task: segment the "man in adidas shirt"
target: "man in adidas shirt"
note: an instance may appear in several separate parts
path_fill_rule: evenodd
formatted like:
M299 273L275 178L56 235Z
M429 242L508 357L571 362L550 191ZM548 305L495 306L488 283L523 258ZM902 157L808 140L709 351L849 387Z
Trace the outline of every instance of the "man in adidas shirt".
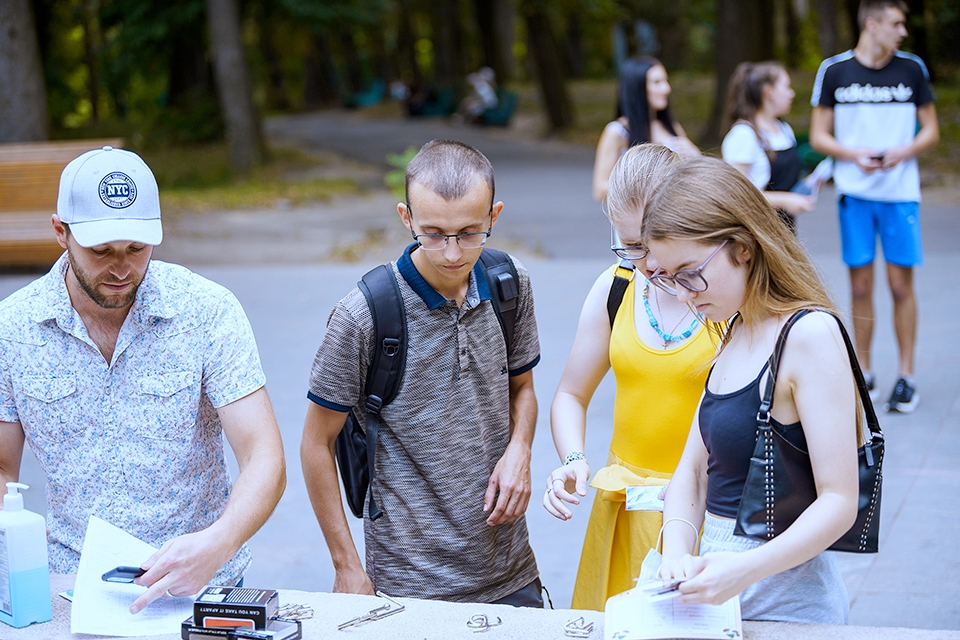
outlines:
M809 139L814 149L834 158L843 258L850 270L853 324L859 360L872 392L876 380L871 369L870 349L874 320L872 295L876 236L879 232L894 306L894 324L899 350L899 377L885 407L889 411L909 413L916 408L919 398L913 378L917 309L913 283L913 267L922 264L919 212L920 188L917 155L938 142L939 132L933 94L925 64L917 56L897 50L907 33L905 25L906 3L901 0L862 0L858 15L860 34L856 48L824 60L819 69L811 98L813 109Z

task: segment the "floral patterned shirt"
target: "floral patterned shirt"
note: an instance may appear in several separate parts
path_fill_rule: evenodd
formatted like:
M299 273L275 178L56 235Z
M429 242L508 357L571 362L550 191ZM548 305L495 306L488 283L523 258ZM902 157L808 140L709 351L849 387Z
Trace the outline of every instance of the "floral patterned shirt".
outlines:
M68 263L64 254L49 273L0 302L0 421L20 422L27 440L47 478L48 543L50 570L61 573L76 572L88 517L94 514L158 548L170 538L207 528L221 515L232 487L225 465L220 424L216 409L250 394L266 384L254 337L240 304L230 291L177 265L152 260L120 332L111 363L105 360L70 302L64 279ZM217 584L236 584L251 561L246 545L213 578ZM137 564L147 558L130 558L128 564Z

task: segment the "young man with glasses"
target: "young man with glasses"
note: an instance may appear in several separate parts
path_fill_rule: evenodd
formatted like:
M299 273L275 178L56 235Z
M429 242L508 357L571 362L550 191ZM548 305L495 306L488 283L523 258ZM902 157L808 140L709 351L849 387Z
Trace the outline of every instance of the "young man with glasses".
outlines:
M372 594L376 588L390 595L456 601L542 606L539 577L524 518L531 491L530 462L537 411L532 372L540 357L531 286L526 270L514 259L519 279L515 331L509 354L479 259L485 242L503 209L503 202L494 202L494 177L490 162L476 149L455 141L433 141L425 145L407 167L406 202L397 205L401 220L416 240L391 264L404 306L407 334L406 362L398 393L381 411L372 494L384 515L364 521L366 566L361 563L346 522L338 482L334 445L351 408L366 404L365 384L375 335L370 309L362 292L356 286L332 311L311 372L301 456L306 485L337 571L333 591Z

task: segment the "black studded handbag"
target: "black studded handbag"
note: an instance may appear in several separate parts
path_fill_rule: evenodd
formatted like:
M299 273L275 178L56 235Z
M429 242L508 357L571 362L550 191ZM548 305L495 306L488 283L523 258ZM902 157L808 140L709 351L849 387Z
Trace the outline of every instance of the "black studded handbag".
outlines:
M769 374L757 417L757 440L744 486L736 521L735 534L759 540L769 540L784 532L817 497L809 453L791 443L770 419L774 388L783 348L789 330L798 319L814 310L805 309L795 313L783 327L769 362ZM877 553L878 546L884 440L852 343L839 318L835 316L845 343L870 432L870 439L858 449L859 475L859 496L857 520L853 527L831 546L830 550L860 553Z

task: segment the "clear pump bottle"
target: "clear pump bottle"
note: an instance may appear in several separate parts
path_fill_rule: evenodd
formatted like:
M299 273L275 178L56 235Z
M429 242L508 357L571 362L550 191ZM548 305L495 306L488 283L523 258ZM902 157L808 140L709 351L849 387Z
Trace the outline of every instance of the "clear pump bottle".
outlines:
M22 483L7 482L8 493L4 497L4 508L0 513L0 621L17 628L24 627L32 623L51 621L52 613L45 522L44 517L23 508L23 497L17 490L30 488Z

